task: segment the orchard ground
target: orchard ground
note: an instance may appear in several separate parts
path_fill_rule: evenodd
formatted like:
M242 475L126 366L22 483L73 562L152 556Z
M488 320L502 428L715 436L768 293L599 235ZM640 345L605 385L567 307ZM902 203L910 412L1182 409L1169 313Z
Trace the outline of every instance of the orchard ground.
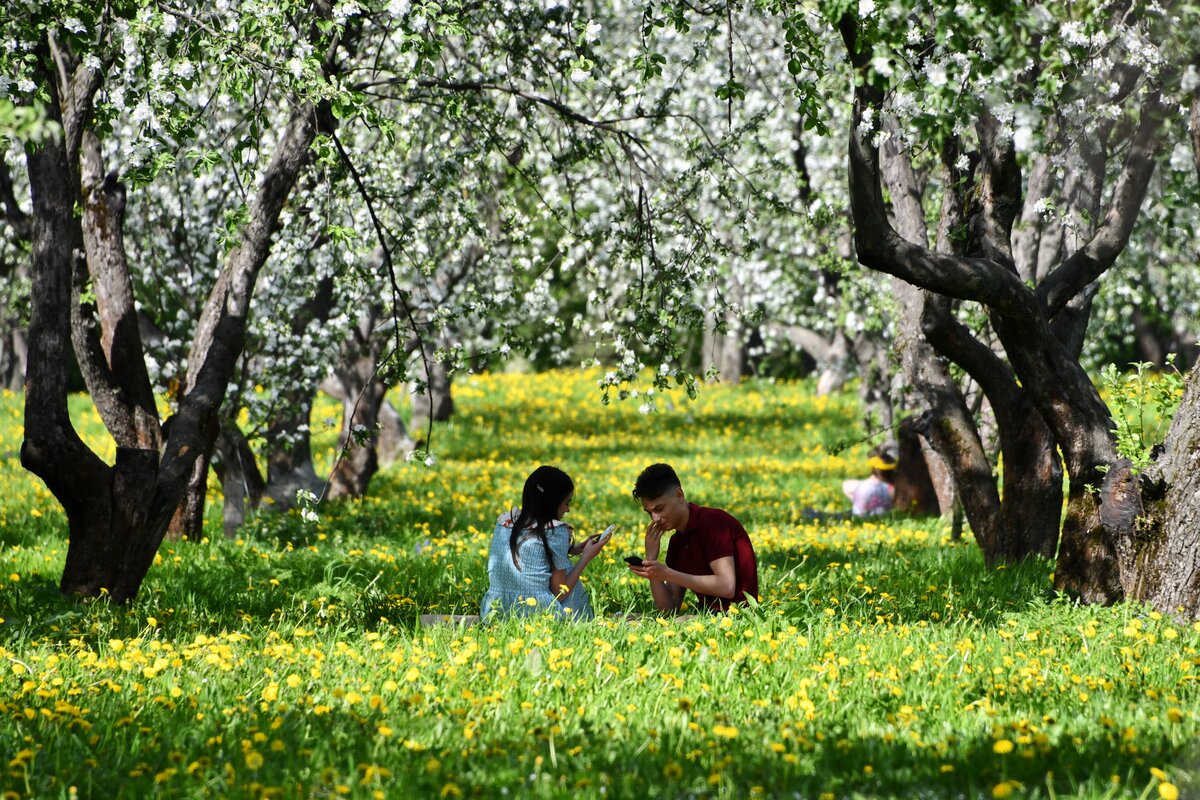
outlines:
M401 463L376 476L368 499L320 508L320 522L306 524L298 514L261 513L232 541L220 536L218 496L209 509L209 540L165 543L137 601L126 608L64 599L56 591L65 551L65 519L41 483L20 468L21 397L0 397L0 750L3 797L803 797L1180 797L1196 794L1200 629L1136 606L1079 607L1050 593L1051 562L988 571L970 537L953 544L942 521L902 517L819 523L803 518L805 507L842 508L840 480L865 473L865 443L831 456L831 447L857 438L852 398L817 399L808 384L758 382L704 387L698 401L659 394L656 414L639 413L644 397L602 407L595 372L469 377L456 383L457 416L435 431L436 464ZM518 498L525 474L541 462L562 466L578 483L571 519L582 536L617 522L618 534L584 576L600 619L583 625L531 618L465 628L419 626L420 613L475 613L486 584L486 554L494 519ZM676 464L691 500L728 509L747 525L760 558L762 604L728 616L621 621L619 612L652 610L645 584L631 579L620 557L639 551L644 515L629 493L638 470L659 459ZM83 399L72 411L92 445L110 459L113 446ZM326 407L313 415L322 470L330 464L333 436Z

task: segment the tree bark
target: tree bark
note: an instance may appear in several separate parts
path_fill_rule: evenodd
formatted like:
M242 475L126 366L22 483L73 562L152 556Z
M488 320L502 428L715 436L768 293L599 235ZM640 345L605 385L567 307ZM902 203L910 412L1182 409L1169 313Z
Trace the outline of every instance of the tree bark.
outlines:
M784 338L796 349L804 352L813 360L821 371L817 383L817 396L826 396L841 389L850 379L850 353L852 345L845 332L839 329L830 336L826 337L802 326L794 325L769 325L768 332L772 335Z
M362 315L343 346L340 361L331 379L326 381L327 391L343 403L342 428L339 438L340 457L329 478L327 496L331 498L363 496L379 466L380 420L388 387L379 375L381 350L385 343L379 335L380 321L377 309L370 309ZM406 353L413 352L422 344L411 339L406 345ZM435 400L441 400L443 395L435 391Z
M377 449L379 464L385 466L394 462L415 449L415 443L408 434L407 428L399 413L390 401L385 398L380 405L379 418L379 433Z
M291 401L279 410L269 423L265 438L269 449L267 457L267 476L264 495L269 498L276 509L285 510L295 507L298 493L301 489L319 497L326 483L316 473L311 448L310 416L314 398L312 390L300 390L291 395Z
M258 508L266 488L253 453L245 436L235 424L229 423L222 426L215 443L214 470L221 482L224 499L223 510L223 532L227 538L235 536L251 510Z
M919 515L938 515L941 511L937 494L926 461L926 454L922 444L923 439L917 431L916 418L908 416L899 423L897 431L898 454L895 475L893 480L894 494L893 509ZM933 454L933 458L941 458Z
M1166 613L1191 619L1200 618L1200 368L1193 368L1188 375L1185 392L1165 441L1162 454L1140 482L1144 504L1143 514L1117 542L1122 568L1121 582L1127 597L1147 602Z
M928 432L932 449L941 455L962 492L964 508L987 564L1014 563L1034 554L1052 558L1056 546L1061 499L1061 473L1053 464L1054 442L1046 426L994 354L956 321L946 300L894 278L893 291L902 304L902 323L897 337L907 381L919 389L932 417L919 428ZM974 240L997 239L991 229L1005 224L995 220L1015 206L1012 171L1001 171L1002 161L986 167L981 185L982 207L968 217L964 213L966 189L967 176L958 172L955 142L942 155L947 175L938 234L938 252L952 253L954 241L969 247ZM882 148L881 173L892 193L891 215L905 241L925 244L927 236L919 182L906 157L891 145L894 136ZM1005 467L1003 502L974 418L936 351L964 368L992 401L999 424ZM965 242L950 233L965 226L973 235ZM955 497L938 498L944 511L952 512ZM988 130L980 137L987 144Z

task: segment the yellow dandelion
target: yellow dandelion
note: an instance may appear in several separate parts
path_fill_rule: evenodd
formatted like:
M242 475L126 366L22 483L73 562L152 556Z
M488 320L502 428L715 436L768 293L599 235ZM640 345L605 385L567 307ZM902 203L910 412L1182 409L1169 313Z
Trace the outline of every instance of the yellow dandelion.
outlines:
M721 725L714 726L712 731L714 735L723 738L735 738L740 734L737 728L733 726Z
M1014 748L1013 742L1007 739L1000 739L993 744L993 751L997 754L1004 755L1012 752Z
M670 780L677 780L683 775L683 769L679 764L673 761L668 761L663 770L664 777Z
M1159 783L1158 790L1158 795L1163 800L1178 800L1179 795L1179 791L1176 786L1168 782Z

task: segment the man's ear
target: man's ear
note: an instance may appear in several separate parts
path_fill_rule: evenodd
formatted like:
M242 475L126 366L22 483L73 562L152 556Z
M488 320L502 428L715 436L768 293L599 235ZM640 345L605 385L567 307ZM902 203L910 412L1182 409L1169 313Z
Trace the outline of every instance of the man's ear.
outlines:
M676 487L676 497L681 500L685 500L685 496L682 487Z

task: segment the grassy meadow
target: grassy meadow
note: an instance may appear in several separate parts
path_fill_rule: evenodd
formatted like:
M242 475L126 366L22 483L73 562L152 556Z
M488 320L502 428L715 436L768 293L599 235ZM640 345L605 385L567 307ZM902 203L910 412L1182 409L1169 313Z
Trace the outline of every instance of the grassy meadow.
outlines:
M1173 798L1199 795L1199 628L1134 606L1078 607L1050 593L1050 562L988 571L971 537L953 544L942 521L889 516L868 521L813 522L804 508L841 509L840 480L865 474L865 443L831 456L829 446L857 438L853 398L815 399L808 384L758 382L704 388L698 401L659 395L657 413L639 413L640 399L602 406L595 373L566 372L468 377L455 384L456 417L434 431L435 464L399 463L381 472L364 500L323 507L315 525L292 514L261 513L234 540L222 537L215 493L207 540L165 543L137 601L127 607L65 599L56 591L66 547L64 518L45 488L19 466L21 397L0 397L0 794L5 798L135 797L438 798L479 797L1084 797ZM557 464L576 478L572 520L579 536L619 524L614 540L584 575L599 619L583 624L536 618L463 628L419 626L421 613L475 613L486 586L486 554L495 517L518 500L524 477L539 463ZM675 464L691 500L728 509L746 524L759 555L762 604L727 616L625 620L617 614L653 610L645 583L630 579L621 556L639 552L644 515L629 494L638 470L659 459ZM72 410L87 438L109 458L113 447L83 399ZM324 407L313 415L322 472L330 466L333 434Z

